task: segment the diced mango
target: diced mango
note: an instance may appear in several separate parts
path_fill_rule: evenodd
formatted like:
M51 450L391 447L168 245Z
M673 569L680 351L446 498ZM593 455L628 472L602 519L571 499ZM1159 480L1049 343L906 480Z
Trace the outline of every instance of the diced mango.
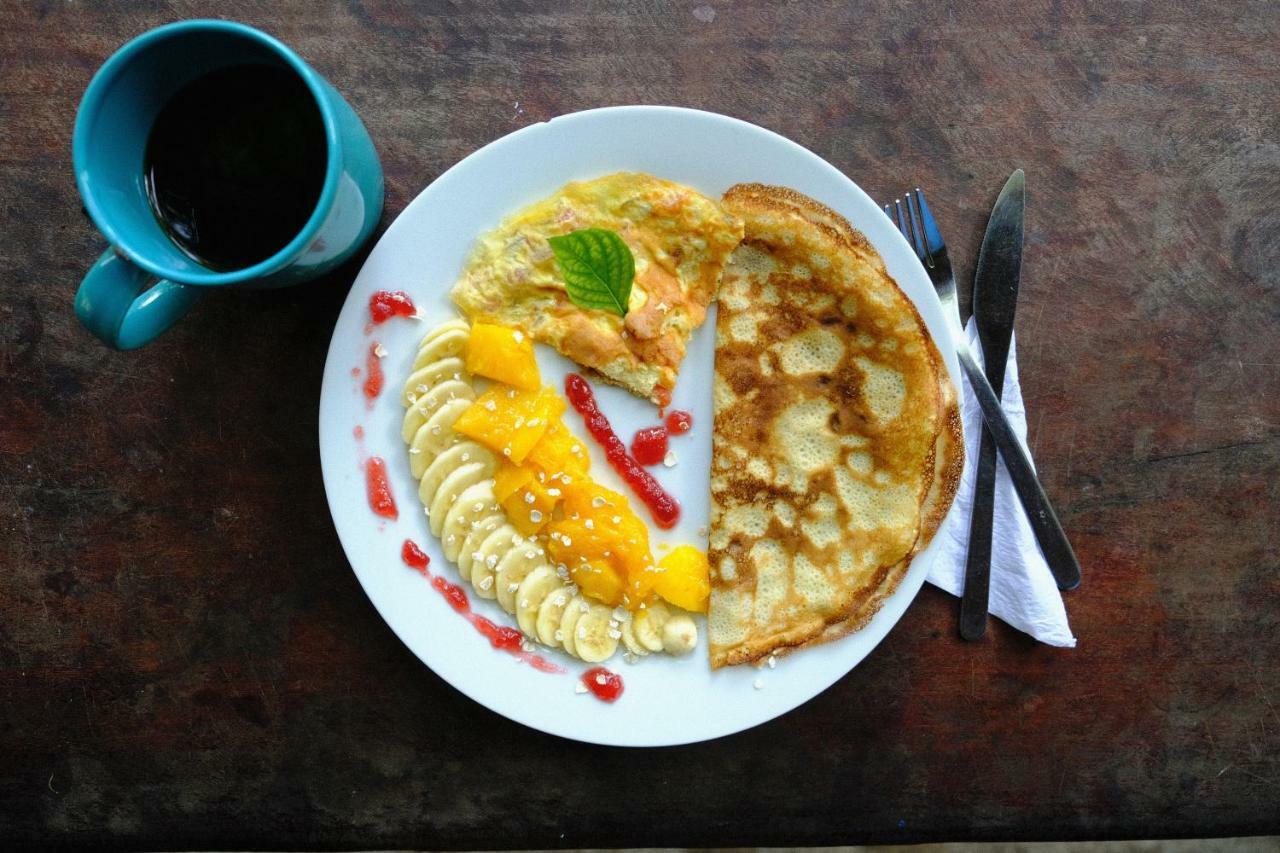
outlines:
M523 332L499 325L477 323L472 326L466 354L466 368L471 373L493 379L522 390L535 391L540 387L541 381L532 341Z
M579 562L570 568L571 577L585 595L607 606L616 606L624 602L624 588L622 578L610 563L602 561L589 561L585 563Z
M537 533L551 521L554 509L559 499L549 493L547 487L532 477L500 501L508 519L522 535L531 536Z
M563 487L562 517L555 520L549 529L550 537L548 547L553 559L573 569L576 565L589 564L596 566L607 565L612 568L622 589L621 603L632 610L651 597L656 579L646 525L630 508L625 497L584 478L573 479Z
M624 589L624 576L617 572L610 561L601 556L603 549L598 541L578 524L564 519L555 519L548 527L547 553L552 563L567 567L574 582L578 583L585 595L600 602L614 606L621 601Z
M495 496L500 503L519 489L534 479L534 471L527 467L511 464L504 461L499 463L494 475L494 490Z
M577 515L583 518L590 518L602 515L608 519L625 511L630 512L629 504L624 496L619 493L606 488L586 477L573 479L571 483L564 487L565 499L564 509L567 516Z
M546 432L551 423L558 420L566 405L553 390L545 387L534 391L528 391L496 385L475 401L454 423L454 430L475 440L495 451L501 458L516 464L521 463Z
M659 559L658 567L662 570L654 576L653 591L671 604L692 612L706 613L710 591L709 576L709 563L704 553L691 545L680 545Z
M590 459L586 448L561 421L557 420L550 425L541 439L531 450L526 459L538 467L550 476L562 472L584 474L589 470Z
M547 545L548 553L554 563L562 564L571 569L576 564L586 560L603 559L603 551L610 550L595 530L584 527L581 520L572 520L565 517L554 519L548 528L549 539Z
M656 594L656 584L661 575L661 570L654 564L651 558L629 575L625 604L628 610L636 610L640 604L652 600Z
M558 454L574 440L570 434L567 443L563 435L553 438L549 445L547 440L554 432L568 433L558 421L554 421L542 439L518 466L503 460L495 473L494 494L521 535L533 535L551 521L556 507L562 500L566 476L570 482L580 473L572 467L569 474L563 473L568 460L562 461Z

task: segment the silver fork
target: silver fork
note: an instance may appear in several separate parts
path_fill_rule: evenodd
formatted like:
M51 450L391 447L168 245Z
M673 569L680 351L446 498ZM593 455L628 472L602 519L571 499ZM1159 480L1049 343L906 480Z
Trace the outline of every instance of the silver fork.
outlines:
M955 282L945 244L921 190L917 188L914 193L905 193L905 211L902 198L883 206L884 212L894 222L920 259L934 286L942 307L948 334L952 340L961 366L978 401L984 417L1041 549L1060 589L1073 589L1079 585L1081 577L1080 567L1068 540L1026 454L1016 438L998 399L973 355L961 326Z

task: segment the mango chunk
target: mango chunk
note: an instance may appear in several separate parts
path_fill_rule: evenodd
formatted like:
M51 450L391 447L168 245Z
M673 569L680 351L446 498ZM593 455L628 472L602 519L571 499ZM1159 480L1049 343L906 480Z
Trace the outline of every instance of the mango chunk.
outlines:
M560 420L551 424L543 436L526 457L526 461L535 465L550 476L561 472L582 475L590 469L590 459L586 448Z
M579 478L563 486L562 517L555 520L549 529L550 538L548 548L554 560L565 565L573 572L576 566L610 567L621 588L621 599L615 593L612 578L596 578L601 572L591 571L586 589L594 598L596 590L609 597L597 599L612 604L622 603L631 610L652 597L653 585L657 578L649 546L648 531L643 521L633 513L624 497L585 478Z
M624 512L631 513L627 499L619 493L606 488L586 477L574 479L564 487L565 499L564 509L566 516L578 515L582 518L591 518L603 515L606 519Z
M527 467L515 465L505 462L500 462L494 474L494 483L493 490L499 503L504 501L518 490L534 479L535 475L534 471Z
M658 565L661 570L655 576L653 591L669 603L692 612L706 613L710 591L709 576L709 564L705 554L693 546L680 545L659 559Z
M554 510L559 498L548 492L548 487L539 482L536 477L531 477L500 501L508 519L522 535L533 536L551 522Z
M532 340L521 331L498 325L477 323L472 326L466 354L466 368L471 373L493 379L522 390L535 391L540 387L541 381Z
M608 606L616 606L624 602L624 582L617 572L609 563L600 561L589 561L585 563L580 562L570 568L570 575L584 595Z
M553 389L543 387L535 391L525 391L496 384L465 410L453 425L455 431L471 438L491 449L502 459L517 464L521 463L542 437L552 422L558 420L565 406Z

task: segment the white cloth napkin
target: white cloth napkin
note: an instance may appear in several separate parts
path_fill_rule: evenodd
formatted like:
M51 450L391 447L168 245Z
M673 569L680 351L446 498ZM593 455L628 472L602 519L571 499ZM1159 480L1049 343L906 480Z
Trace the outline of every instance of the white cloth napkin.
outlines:
M989 613L1044 643L1054 646L1072 648L1077 645L1068 623L1064 603L1001 460L997 466L989 606ZM955 497L956 510L937 535L941 549L927 580L957 597L962 593L982 422L981 410L965 380L962 408L966 448L966 470ZM1015 341L1011 341L1002 397L1004 410L1021 444L1026 448L1026 417L1018 378ZM982 353L972 318L966 329L972 351L981 362Z

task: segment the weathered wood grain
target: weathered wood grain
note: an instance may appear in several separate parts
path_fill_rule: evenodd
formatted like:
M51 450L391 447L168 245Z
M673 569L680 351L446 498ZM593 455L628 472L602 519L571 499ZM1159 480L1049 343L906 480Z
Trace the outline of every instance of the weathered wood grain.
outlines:
M80 213L68 154L75 106L94 69L128 37L165 21L211 13L209 3L3 2L0 13L0 843L121 847L522 847L1274 833L1280 830L1280 282L1280 5L1264 2L696 3L222 2L215 13L259 25L287 40L344 92L369 125L386 167L389 219L445 167L496 136L567 111L614 103L672 103L726 112L783 132L827 158L879 198L916 184L928 188L965 278L996 189L1015 165L1028 170L1029 224L1018 332L1036 458L1085 568L1084 586L1067 600L1080 649L1053 651L999 626L977 646L955 639L956 601L927 589L882 646L848 678L784 719L717 743L645 752L593 748L538 734L491 714L446 686L399 644L362 595L331 530L319 475L315 424L321 368L330 330L356 265L313 285L278 293L214 294L161 342L133 354L109 352L76 324L71 294L103 243Z

